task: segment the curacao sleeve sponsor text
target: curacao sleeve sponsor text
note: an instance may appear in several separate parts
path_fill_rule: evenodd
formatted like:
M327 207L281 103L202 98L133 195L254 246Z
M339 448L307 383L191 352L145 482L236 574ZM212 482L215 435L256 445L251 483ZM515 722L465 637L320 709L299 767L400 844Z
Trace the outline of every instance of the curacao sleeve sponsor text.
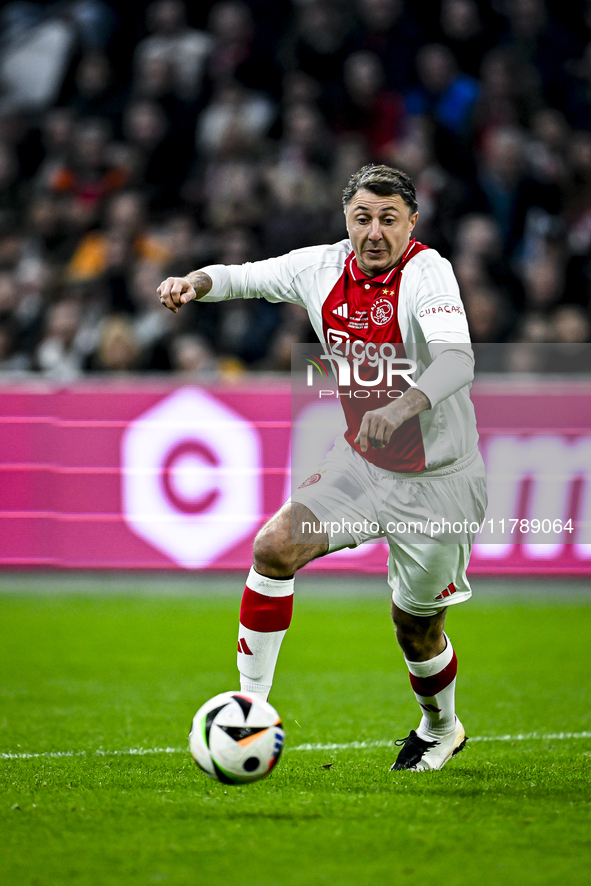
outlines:
M465 312L463 307L460 303L446 302L448 303L422 308L418 313L418 317L422 319L423 318L430 315L437 315L446 314L450 315L455 314L458 316L465 316Z

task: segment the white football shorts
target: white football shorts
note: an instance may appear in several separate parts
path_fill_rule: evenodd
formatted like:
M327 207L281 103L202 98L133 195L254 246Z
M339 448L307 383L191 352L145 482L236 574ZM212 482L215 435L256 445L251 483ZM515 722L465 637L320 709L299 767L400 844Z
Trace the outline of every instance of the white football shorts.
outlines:
M432 616L447 606L467 600L472 594L466 574L474 536L484 517L487 503L485 466L477 449L451 466L411 474L391 472L374 466L352 449L343 437L339 437L314 474L293 492L290 500L305 505L317 519L312 531L326 530L329 541L329 553L348 547L352 548L376 538L386 538L389 545L388 579L394 603L402 610L416 616Z

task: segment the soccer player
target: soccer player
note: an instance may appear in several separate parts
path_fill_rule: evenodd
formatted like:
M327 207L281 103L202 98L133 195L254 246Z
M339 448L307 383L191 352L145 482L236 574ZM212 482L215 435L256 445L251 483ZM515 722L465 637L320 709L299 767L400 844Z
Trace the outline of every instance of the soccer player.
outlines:
M383 536L389 543L388 581L392 591L392 616L422 716L418 728L396 743L402 746L392 769L439 770L466 745L465 729L455 713L456 655L444 628L447 608L472 596L466 573L473 538L486 508L486 480L469 392L473 374L473 359L466 317L450 262L412 237L418 214L416 191L408 175L389 166L369 164L353 175L342 192L348 238L332 245L303 248L280 257L236 266L214 265L163 281L158 289L161 303L176 313L188 301L262 297L272 302L285 301L304 306L332 364L354 354L410 355L415 348L420 376L390 399L368 384L369 397L356 397L341 390L347 428L312 477L308 478L257 534L240 612L238 659L242 691L268 697L282 640L291 621L295 573L315 558Z

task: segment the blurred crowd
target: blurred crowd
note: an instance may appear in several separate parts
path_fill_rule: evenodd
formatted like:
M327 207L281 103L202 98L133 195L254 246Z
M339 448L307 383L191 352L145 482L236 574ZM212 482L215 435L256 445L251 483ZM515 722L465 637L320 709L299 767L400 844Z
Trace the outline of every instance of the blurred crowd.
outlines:
M33 374L63 382L94 373L182 373L229 377L248 371L289 371L291 343L316 341L303 309L256 300L190 307L175 315L161 308L155 290L162 279L211 263L240 263L346 237L340 195L349 175L367 161L388 162L410 173L417 185L420 213L415 235L453 261L475 341L481 343L585 343L591 340L591 0L329 0L156 0L127 4L97 0L11 1L0 7L0 379Z

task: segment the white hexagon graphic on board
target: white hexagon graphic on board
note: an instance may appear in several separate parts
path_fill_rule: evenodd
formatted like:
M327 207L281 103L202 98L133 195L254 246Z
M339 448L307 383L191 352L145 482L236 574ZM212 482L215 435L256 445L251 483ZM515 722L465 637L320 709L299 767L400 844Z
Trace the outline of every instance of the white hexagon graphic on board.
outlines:
M206 567L258 527L261 516L260 444L257 431L247 420L204 390L186 386L168 396L131 423L124 433L122 443L122 488L123 512L126 522L135 533L185 568Z

